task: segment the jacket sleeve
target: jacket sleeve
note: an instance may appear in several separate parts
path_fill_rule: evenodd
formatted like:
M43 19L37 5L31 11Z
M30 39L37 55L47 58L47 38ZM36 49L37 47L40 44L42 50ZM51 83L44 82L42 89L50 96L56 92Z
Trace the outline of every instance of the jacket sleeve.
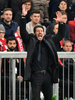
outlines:
M17 12L17 13L14 18L14 21L17 22L20 27L20 22L21 12Z
M24 43L27 43L29 40L30 36L26 30L26 18L24 17L22 18L20 18L20 30L21 34L20 32L21 36L21 37Z

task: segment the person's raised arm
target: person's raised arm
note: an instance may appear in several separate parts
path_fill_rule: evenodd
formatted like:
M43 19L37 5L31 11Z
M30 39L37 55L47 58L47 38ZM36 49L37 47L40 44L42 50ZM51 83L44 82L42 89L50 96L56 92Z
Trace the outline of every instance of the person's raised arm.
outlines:
M58 34L53 37L52 38L54 42L59 41L63 39L65 34L65 27L64 20L63 20L61 12L57 11L59 12L56 12L56 16L58 17L53 19L58 23L59 23L59 25Z
M29 35L27 31L26 30L26 20L25 16L27 15L27 10L24 10L24 14L21 16L20 21L20 30L21 34L20 32L21 36L21 37L24 43L28 42L30 36Z

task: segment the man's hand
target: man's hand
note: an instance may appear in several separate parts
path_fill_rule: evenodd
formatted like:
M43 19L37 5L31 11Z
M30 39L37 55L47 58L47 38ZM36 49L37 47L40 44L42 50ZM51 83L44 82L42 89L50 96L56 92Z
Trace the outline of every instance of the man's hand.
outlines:
M58 23L59 22L63 23L64 22L63 17L63 16L60 11L57 11L56 14L57 17L56 18L52 18Z
M17 80L20 80L18 81L23 82L23 77L21 76L17 76Z
M26 16L28 11L26 9L26 5L23 4L22 7L22 16Z

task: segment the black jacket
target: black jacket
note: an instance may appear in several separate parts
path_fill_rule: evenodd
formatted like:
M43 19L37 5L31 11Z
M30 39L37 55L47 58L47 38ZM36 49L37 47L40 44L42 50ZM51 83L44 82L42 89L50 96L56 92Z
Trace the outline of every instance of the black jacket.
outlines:
M46 34L50 34L51 37L54 38L52 37L57 37L58 38L57 41L54 42L56 47L57 51L61 51L61 47L60 42L62 40L66 40L70 39L70 32L68 24L65 24L65 33L64 34L60 33L59 34L60 36L59 37L57 33L56 35L53 31L54 27L54 25L57 23L54 21L50 23L47 28L46 33ZM60 31L59 30L59 32L60 32ZM62 35L60 35L60 34L61 34Z
M20 23L21 27L21 36L23 40L23 41L27 47L27 57L25 71L25 80L30 80L31 74L31 68L30 64L32 60L32 56L37 42L38 41L35 35L31 34L28 34L25 28L25 23L26 25L25 21L26 23L25 19L21 19L21 25ZM56 74L59 74L55 72L57 71L56 68L57 70L58 60L56 49L54 44L55 40L56 42L58 37L59 39L59 35L60 35L59 33L57 37L54 37L51 39L49 35L45 36L44 39L45 40L43 40L50 50L50 52L52 55L54 60L53 61L54 64L50 67L51 66L48 67L50 72L52 73L49 73L53 75L52 76L53 82L57 82L58 77L56 77ZM64 24L60 25L60 33L63 34L64 34Z

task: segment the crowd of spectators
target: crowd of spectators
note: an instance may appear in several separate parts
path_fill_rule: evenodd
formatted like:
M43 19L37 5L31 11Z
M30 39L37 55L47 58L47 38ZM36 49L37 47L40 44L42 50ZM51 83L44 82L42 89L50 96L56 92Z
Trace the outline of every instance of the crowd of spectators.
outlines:
M6 43L7 40L11 37L15 37L17 42L16 51L18 51L22 52L28 49L28 47L24 44L20 34L21 32L21 18L25 18L26 28L28 34L34 34L35 36L34 31L34 27L38 25L44 26L43 27L45 31L45 35L49 36L51 38L56 37L55 42L54 44L57 50L57 51L61 51L72 52L75 50L74 46L75 40L74 36L75 32L74 30L75 28L75 0L0 0L0 51L8 51L8 47ZM61 34L59 30L60 26L59 28L60 25L58 21L59 20L55 20L57 16L58 18L58 12L61 16L62 15L63 22L65 23L65 30L64 34ZM69 51L63 50L65 45L68 42L72 45L72 50ZM60 72L62 67L60 68L59 69ZM68 94L64 95L67 96L67 95ZM66 40L67 42L65 42ZM68 43L67 45L69 45ZM71 96L73 96L72 94ZM61 23L62 25L62 22ZM62 81L62 78L61 79Z

